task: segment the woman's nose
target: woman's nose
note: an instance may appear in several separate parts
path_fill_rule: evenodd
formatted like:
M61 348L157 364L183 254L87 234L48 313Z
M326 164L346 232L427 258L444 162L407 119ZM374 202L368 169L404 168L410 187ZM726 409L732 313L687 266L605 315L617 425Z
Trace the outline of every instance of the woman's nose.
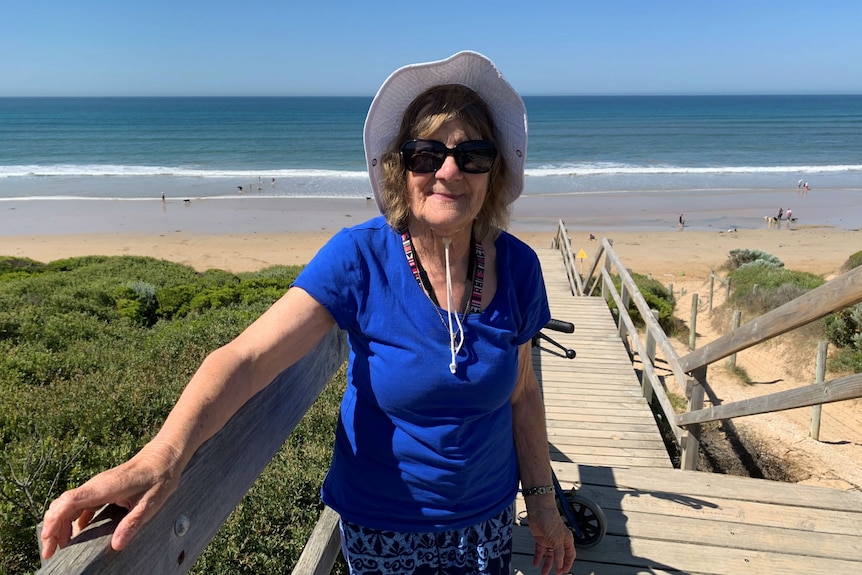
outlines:
M455 177L459 177L461 173L456 161L454 155L450 154L445 159L443 165L437 170L435 175L439 179L449 179Z

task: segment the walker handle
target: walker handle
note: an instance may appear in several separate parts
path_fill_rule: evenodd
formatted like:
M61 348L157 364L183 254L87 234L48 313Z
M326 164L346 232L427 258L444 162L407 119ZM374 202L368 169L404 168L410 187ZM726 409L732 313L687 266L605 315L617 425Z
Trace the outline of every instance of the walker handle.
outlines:
M551 318L545 326L545 328L564 333L573 333L575 328L573 323L555 319Z

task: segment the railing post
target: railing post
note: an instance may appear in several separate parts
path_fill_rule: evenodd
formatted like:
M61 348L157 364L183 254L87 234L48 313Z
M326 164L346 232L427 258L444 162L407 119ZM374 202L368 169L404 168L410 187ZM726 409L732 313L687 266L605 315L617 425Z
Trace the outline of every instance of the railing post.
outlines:
M708 301L708 309L711 314L713 310L713 295L715 276L713 270L710 270L709 286Z
M700 424L689 425L686 433L681 442L681 459L680 464L682 469L687 470L696 470L698 461ZM687 394L688 400L687 411L690 412L699 410L703 408L704 398L704 388L703 384L706 380L707 367L705 366L692 372L693 377L687 381Z
M819 384L825 382L826 361L828 345L828 341L821 340L818 345L816 360L815 384ZM822 409L822 403L811 407L810 436L815 440L819 440Z
M656 348L656 341L652 331L647 325L646 334L646 358L642 358L642 363L649 362L650 366L654 364ZM652 383L646 374L646 369L642 368L640 376L640 381L643 395L649 405L653 400L653 392ZM658 310L650 309L653 316L657 321L659 313Z
M692 351L696 346L695 338L696 340L696 323L697 317L698 295L695 291L692 295L691 314L690 326L689 347Z
M620 298L623 309L619 310L620 313L617 319L619 336L622 341L626 342L627 333L625 323L621 320L623 312L624 310L627 314L630 301L630 294L625 284L621 282L621 291Z
M339 515L328 506L324 506L318 521L293 570L291 575L329 575L341 550L341 539L339 527Z
M602 281L601 288L601 295L604 301L607 302L609 301L608 289L604 281ZM610 275L612 266L610 258L605 255L604 264L604 268L607 272L609 277Z
M741 310L734 310L733 314L732 325L732 330L735 330L739 327L741 319ZM735 352L729 356L728 361L728 367L731 369L735 369L736 365L736 358L737 354Z

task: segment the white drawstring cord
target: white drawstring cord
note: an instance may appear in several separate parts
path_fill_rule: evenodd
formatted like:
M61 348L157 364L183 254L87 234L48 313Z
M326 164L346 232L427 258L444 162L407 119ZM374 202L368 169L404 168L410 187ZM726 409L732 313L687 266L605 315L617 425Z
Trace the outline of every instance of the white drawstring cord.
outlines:
M446 276L447 292L447 304L448 326L450 337L450 342L451 362L449 366L451 374L455 374L457 370L456 357L463 345L464 341L464 334L463 327L457 312L452 312L452 301L454 297L452 286L450 263L450 257L449 259L451 241L451 237L442 237L445 249ZM453 315L458 328L458 342L456 347L456 333L453 329L453 324L452 319Z

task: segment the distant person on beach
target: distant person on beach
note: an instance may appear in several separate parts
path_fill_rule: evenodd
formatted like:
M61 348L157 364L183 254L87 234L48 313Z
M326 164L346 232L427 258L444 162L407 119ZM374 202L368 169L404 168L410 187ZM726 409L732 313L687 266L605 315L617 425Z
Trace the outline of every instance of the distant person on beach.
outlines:
M198 448L224 425L244 403L314 347L335 323L347 332L350 347L348 381L337 426L332 464L321 491L323 501L340 515L342 549L351 574L503 575L510 573L516 496L520 481L534 543L534 563L544 574L569 572L576 555L572 535L560 517L554 493L542 397L532 363L531 339L551 319L538 257L531 248L505 231L512 204L522 192L527 144L525 104L489 59L475 52L461 52L443 61L405 66L388 77L371 103L364 129L365 154L374 198L383 215L337 233L303 270L287 293L238 337L206 357L154 438L127 462L98 475L55 500L46 513L42 535L44 558L70 542L72 521L87 523L99 506L114 502L130 509L112 536L112 548L121 550L176 490L181 474Z
M801 189L803 184L803 179L799 179L798 184L798 189Z
M776 219L780 221L782 218L783 214L783 210L780 206L777 213L777 217Z
M679 214L678 223L678 227L680 228L684 227L684 217L683 213L681 213Z

